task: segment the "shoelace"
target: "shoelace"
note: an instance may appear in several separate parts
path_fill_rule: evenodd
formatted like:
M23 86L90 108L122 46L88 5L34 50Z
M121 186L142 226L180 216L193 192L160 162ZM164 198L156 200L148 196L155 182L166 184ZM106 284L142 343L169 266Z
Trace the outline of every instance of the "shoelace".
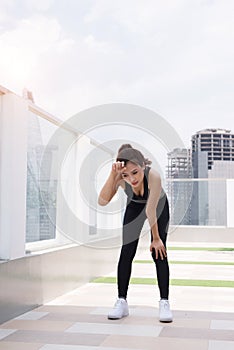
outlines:
M121 301L119 300L117 300L114 306L114 308L117 308L121 303Z
M114 306L114 308L118 308L119 305L122 304L122 300L117 300Z
M165 301L161 304L163 304L163 308L167 310L169 310L169 302L167 301Z

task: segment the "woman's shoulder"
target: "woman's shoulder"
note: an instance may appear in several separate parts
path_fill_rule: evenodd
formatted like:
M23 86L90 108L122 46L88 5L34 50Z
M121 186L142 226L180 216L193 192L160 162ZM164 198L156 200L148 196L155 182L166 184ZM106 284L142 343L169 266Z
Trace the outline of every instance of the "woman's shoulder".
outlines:
M155 185L160 185L161 187L161 177L159 173L156 169L149 167L148 172L148 179L149 187Z
M124 191L126 188L126 184L124 180L122 178L120 181L119 179L118 186L119 187L121 187Z
M156 169L152 168L153 167L146 166L146 170L145 170L149 177L161 179L161 177L159 173Z

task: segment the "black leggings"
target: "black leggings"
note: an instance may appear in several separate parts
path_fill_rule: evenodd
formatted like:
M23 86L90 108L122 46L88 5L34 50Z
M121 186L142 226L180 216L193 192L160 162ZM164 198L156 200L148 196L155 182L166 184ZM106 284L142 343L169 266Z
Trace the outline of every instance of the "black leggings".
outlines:
M130 202L127 206L124 216L123 227L123 242L119 259L117 272L118 288L118 297L127 298L128 287L131 274L132 262L136 252L141 231L145 220L146 220L145 209L145 204ZM168 299L169 291L169 267L167 258L161 259L159 255L157 260L153 249L152 256L156 266L157 277L160 294L161 299ZM157 220L159 235L166 248L166 243L169 221L169 209L167 197L165 196L159 200L157 211ZM152 232L151 234L151 242L152 240Z

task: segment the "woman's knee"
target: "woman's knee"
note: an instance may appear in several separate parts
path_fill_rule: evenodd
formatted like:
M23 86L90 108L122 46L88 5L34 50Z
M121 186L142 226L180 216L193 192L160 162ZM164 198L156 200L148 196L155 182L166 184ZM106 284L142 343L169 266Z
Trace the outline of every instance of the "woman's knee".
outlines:
M136 253L137 245L138 242L136 241L129 243L122 246L120 258L126 261L132 261Z
M163 265L167 264L168 266L168 262L167 257L163 257L163 258L162 260L160 256L158 256L157 260L156 258L156 254L154 249L151 254L153 260L157 267L159 265Z

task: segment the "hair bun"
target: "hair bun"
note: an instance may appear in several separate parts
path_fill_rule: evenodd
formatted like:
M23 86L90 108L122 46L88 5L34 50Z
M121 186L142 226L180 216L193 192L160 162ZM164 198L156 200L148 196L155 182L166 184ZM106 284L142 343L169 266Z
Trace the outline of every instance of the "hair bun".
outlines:
M118 153L126 149L130 149L129 148L133 149L134 148L130 145L132 144L125 144L121 145L121 146L118 151Z
M125 163L125 164L129 161L130 161L141 166L141 167L144 165L150 165L151 163L152 162L148 159L146 159L140 151L134 148L129 144L125 144L121 145L117 156L116 161L124 161Z

